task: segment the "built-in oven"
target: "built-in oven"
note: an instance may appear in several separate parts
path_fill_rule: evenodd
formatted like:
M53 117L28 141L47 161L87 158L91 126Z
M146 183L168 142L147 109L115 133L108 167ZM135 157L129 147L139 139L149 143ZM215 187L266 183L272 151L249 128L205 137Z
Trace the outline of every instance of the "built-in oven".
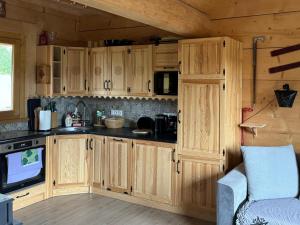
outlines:
M26 187L45 181L45 168L46 140L43 136L42 138L29 139L10 143L0 144L0 193L4 194L10 192Z
M154 74L154 90L155 94L160 95L177 95L178 93L178 71L156 71Z

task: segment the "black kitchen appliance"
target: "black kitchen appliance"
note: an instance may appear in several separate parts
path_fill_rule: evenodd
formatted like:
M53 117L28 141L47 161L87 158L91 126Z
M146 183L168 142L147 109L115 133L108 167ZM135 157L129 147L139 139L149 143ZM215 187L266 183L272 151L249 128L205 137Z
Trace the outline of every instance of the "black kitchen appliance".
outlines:
M27 102L28 121L28 127L30 131L34 131L35 129L35 120L39 118L35 118L35 112L34 112L36 108L41 106L41 100L39 99L29 99Z
M153 119L149 117L140 117L137 122L137 129L133 130L132 132L135 134L146 135L154 132L155 128L155 123Z
M155 94L160 95L177 95L178 93L178 71L158 71L154 73L154 90Z
M171 114L165 113L167 114L157 114L155 117L155 133L158 134L167 134L169 133L176 134L177 130L177 118L176 114Z
M15 141L8 143L0 144L0 193L4 194L10 192L26 187L45 181L45 170L46 138L42 137L43 138L27 138L20 141ZM16 154L28 153L28 151L32 151L34 150L39 151L39 158L38 162L30 163L32 164L22 165L21 161L25 160Z

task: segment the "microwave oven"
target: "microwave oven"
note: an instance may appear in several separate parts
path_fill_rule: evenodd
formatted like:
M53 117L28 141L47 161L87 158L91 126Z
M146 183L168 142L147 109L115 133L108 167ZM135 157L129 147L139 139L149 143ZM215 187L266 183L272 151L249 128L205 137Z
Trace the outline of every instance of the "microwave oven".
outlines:
M154 73L154 91L156 95L177 95L178 93L178 71L158 71Z

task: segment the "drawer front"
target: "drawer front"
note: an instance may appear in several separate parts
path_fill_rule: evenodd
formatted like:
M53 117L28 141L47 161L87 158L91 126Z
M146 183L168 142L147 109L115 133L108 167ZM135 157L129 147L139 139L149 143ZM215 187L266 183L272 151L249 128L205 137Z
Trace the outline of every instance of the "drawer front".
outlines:
M27 206L43 200L45 199L45 184L41 184L43 185L38 185L18 191L10 193L8 194L14 199L13 204L13 210L17 210Z

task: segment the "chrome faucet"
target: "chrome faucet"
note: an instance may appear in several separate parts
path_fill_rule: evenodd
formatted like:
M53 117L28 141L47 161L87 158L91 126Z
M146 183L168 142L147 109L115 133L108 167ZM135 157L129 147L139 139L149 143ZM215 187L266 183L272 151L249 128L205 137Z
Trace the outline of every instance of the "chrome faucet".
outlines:
M85 128L86 124L86 120L87 122L86 117L86 109L87 107L85 103L81 100L76 104L76 110L80 104L82 104L84 108L83 109L83 119L82 117L83 124L82 124Z

